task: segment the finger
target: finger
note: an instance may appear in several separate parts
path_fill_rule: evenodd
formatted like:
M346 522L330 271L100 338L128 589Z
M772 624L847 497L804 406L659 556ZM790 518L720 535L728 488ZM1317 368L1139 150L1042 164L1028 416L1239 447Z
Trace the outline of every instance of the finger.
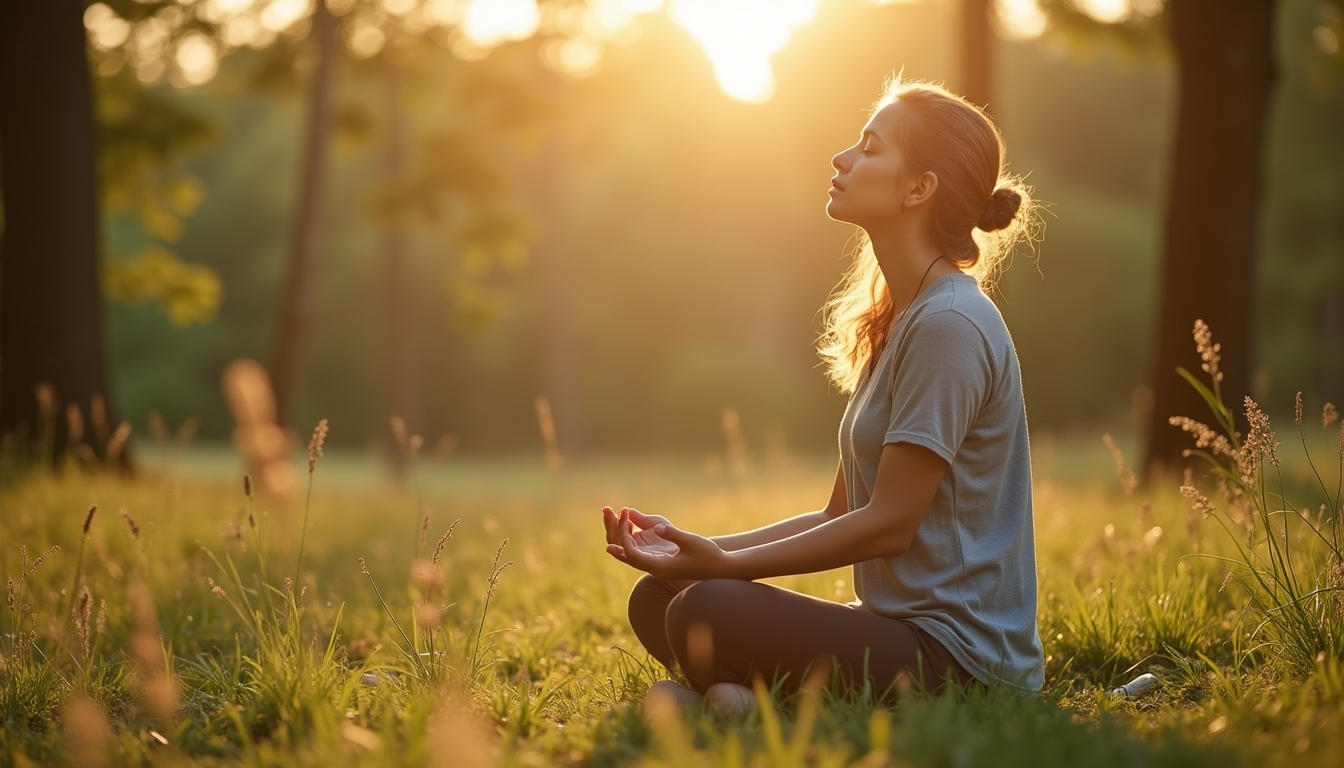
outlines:
M603 507L603 519L606 535L606 539L609 544L615 543L616 539L616 525L617 521L616 514L611 507Z
M670 523L663 522L654 526L654 532L663 538L676 544L680 545L687 541L687 537L685 534Z
M659 520L643 514L638 509L630 508L630 518L642 529L647 529L652 527L659 522Z
M625 554L624 548L615 544L609 544L606 548L607 553L623 563L629 564Z
M643 567L639 564L645 561L646 556L638 547L637 543L633 539L628 530L622 532L619 541L619 546L623 551L624 561L636 567ZM628 526L628 520L625 525Z

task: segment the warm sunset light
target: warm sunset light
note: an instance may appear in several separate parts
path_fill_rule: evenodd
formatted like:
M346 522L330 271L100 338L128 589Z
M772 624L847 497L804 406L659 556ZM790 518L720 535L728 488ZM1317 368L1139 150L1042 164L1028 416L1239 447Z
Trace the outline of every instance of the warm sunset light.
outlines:
M788 42L794 29L808 23L815 14L819 0L724 0L720 3L701 0L673 0L670 10L673 19L688 30L712 61L719 84L727 94L742 101L757 102L768 100L774 92L774 78L769 59Z
M540 19L540 14L535 0L471 0L462 22L462 31L474 44L484 47L489 47L507 40L517 40L531 36L537 29Z

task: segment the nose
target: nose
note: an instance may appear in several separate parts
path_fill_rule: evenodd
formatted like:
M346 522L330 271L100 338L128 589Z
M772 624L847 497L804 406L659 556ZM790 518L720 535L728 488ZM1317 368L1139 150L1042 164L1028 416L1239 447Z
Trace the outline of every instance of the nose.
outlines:
M847 150L834 155L832 159L832 165L838 171L842 173L847 172L849 165Z

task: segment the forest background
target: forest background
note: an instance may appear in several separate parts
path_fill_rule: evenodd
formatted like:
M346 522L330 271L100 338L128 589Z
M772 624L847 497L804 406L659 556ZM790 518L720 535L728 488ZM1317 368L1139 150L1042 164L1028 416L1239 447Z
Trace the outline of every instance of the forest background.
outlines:
M701 46L663 13L643 16L581 76L555 75L536 65L539 40L508 44L472 63L446 49L420 54L391 113L375 63L343 52L334 74L335 141L323 193L311 331L290 420L295 426L330 418L336 443L379 449L388 435L387 308L403 312L407 379L398 411L430 444L483 455L538 450L535 398L548 397L566 456L629 452L701 454L720 449L723 408L735 408L752 449L829 453L844 400L825 381L813 349L823 303L846 263L853 232L823 215L832 155L853 142L885 77L894 70L956 86L956 3L881 3L828 0L773 59L775 90L768 102L742 103L723 94ZM992 113L1004 131L1012 170L1025 175L1048 207L1046 237L1035 258L1020 255L995 293L1018 347L1033 434L1137 430L1150 407L1158 257L1175 100L1174 65L1168 52L1055 37L996 41ZM299 170L304 112L302 62L275 69L275 53L242 51L225 58L206 85L152 87L201 122L188 151L174 155L172 170L198 198L169 247L182 260L212 269L222 290L217 308L173 319L153 302L109 302L112 398L140 435L155 411L172 426L196 415L204 440L226 440L232 425L219 382L230 359L271 358ZM1320 351L1344 349L1344 75L1325 30L1341 28L1331 5L1311 0L1284 0L1278 10L1279 77L1270 120L1257 290L1256 398L1283 407L1300 388L1312 402L1344 398L1344 356ZM472 148L499 161L498 201L509 213L489 252L463 245L452 216L426 209L414 184L454 161L435 140L446 126L478 114L483 105L517 105L523 128ZM126 208L104 216L109 265L164 245ZM403 116L410 173L388 185L386 138L396 114ZM405 231L406 272L389 293L382 256L392 220ZM483 74L507 87L475 102L460 84Z

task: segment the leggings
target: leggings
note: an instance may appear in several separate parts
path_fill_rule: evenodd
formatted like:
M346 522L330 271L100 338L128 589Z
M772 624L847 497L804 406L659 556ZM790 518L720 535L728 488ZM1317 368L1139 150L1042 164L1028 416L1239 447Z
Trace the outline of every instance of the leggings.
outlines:
M670 670L679 667L694 689L702 694L713 683L728 682L750 686L755 675L779 684L784 693L797 691L811 667L836 665L842 689L853 691L869 681L877 694L890 695L901 676L936 691L949 681L965 684L974 680L938 641L913 624L767 584L733 579L690 580L661 580L645 574L634 587L629 602L629 618L635 634L650 654Z

